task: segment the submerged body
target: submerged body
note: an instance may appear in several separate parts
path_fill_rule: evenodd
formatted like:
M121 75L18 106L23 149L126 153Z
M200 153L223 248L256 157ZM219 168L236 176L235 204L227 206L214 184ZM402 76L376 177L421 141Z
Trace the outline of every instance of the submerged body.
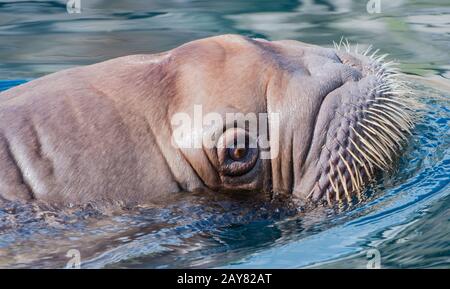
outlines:
M347 201L358 195L380 170L389 169L401 149L412 124L403 89L387 66L381 65L381 60L356 53L319 47L295 41L273 41L258 40L232 35L225 35L194 41L159 55L132 55L84 67L66 70L35 80L0 94L0 198L9 201L41 201L59 204L99 202L114 202L137 204L157 202L174 193L184 191L213 191L239 194L246 191L255 196L286 195L304 203ZM201 105L204 113L279 113L280 125L275 128L268 118L268 136L279 135L279 139L270 138L271 146L280 145L277 154L267 159L259 158L259 149L246 151L243 157L231 158L228 150L217 148L180 148L173 145L172 134L175 128L171 120L175 114L183 112L194 117L194 105ZM207 132L216 131L218 136L245 133L245 127L212 127Z

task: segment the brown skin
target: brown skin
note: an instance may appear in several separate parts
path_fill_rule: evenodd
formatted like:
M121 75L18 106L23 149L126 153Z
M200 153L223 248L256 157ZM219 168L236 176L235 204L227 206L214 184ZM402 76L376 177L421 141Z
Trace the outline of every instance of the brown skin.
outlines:
M321 121L316 119L324 97L349 81L361 79L360 62L349 55L337 55L336 51L293 41L270 42L231 35L225 35L191 42L170 51L155 55L135 55L123 57L88 66L65 70L35 80L0 94L0 195L2 199L24 201L37 200L59 204L97 202L151 203L173 193L182 191L273 192L304 198L311 190L315 181L304 181L302 176L315 170L309 163L321 155L316 150L324 144L313 141L314 135L326 130L330 120L323 116L324 127L316 127ZM243 176L233 177L222 174L220 161L215 150L199 149L178 149L171 144L171 117L178 112L193 114L193 104L203 104L203 112L237 112L248 113L281 112L280 155L272 160L259 160L253 169ZM350 60L354 63L350 66L341 63Z

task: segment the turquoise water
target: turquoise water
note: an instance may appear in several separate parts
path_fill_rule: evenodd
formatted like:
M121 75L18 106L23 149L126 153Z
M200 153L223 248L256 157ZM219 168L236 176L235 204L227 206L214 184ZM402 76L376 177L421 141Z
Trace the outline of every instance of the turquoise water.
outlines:
M366 255L376 249L380 257L380 266L386 268L450 267L450 135L449 131L450 109L450 3L446 1L381 1L381 14L368 14L365 1L141 1L81 1L81 13L68 15L65 9L65 1L0 1L0 80L0 91L19 84L24 81L66 68L88 64L123 55L135 53L153 53L172 48L187 41L216 34L234 33L270 39L294 39L330 47L343 36L362 46L373 45L400 63L401 70L408 75L420 100L426 105L410 143L393 177L386 177L369 190L370 199L350 210L319 219L314 216L294 216L291 211L265 205L219 199L205 206L206 198L195 195L180 196L193 202L179 201L165 208L142 208L138 210L102 213L94 208L74 208L60 212L52 210L41 212L32 207L13 204L0 210L0 267L64 267L67 261L66 252L70 249L80 249L82 267L139 267L158 268L191 267L262 268L291 268L312 267L365 268L371 259Z

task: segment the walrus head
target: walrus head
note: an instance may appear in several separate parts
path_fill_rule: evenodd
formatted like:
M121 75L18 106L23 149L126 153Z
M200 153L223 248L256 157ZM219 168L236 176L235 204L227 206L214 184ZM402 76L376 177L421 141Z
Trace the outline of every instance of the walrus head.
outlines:
M27 200L34 199L62 203L79 203L109 201L119 201L136 203L153 202L179 191L224 192L233 196L249 192L252 197L280 195L292 197L299 202L350 201L367 187L380 172L391 169L411 131L414 108L409 101L407 88L399 78L399 73L375 53L360 53L347 45L325 48L295 41L269 41L233 35L223 35L194 41L160 54L127 56L84 67L66 70L33 81L0 94L0 197L9 200ZM236 116L228 120L229 113Z
M391 62L383 62L386 55L378 56L370 48L360 53L357 48L352 49L347 43L336 45L334 49L324 48L295 41L268 41L227 35L188 45L182 53L189 51L189 73L181 74L183 87L196 87L186 94L181 107L187 112L193 104L201 104L204 113L218 112L224 116L224 112L252 113L268 113L266 118L258 121L268 121L267 135L270 145L271 158L261 159L262 147L250 147L248 127L235 121L225 128L222 123L217 127L212 126L219 143L226 137L232 145L224 149L215 147L198 149L180 148L196 173L207 187L215 190L265 192L272 194L292 196L297 200L317 202L323 200L331 204L341 201L351 202L354 197L359 197L363 191L379 174L392 168L406 141L413 125L413 108L410 101L408 88ZM188 136L204 135L210 133L212 129L203 129L201 133L194 129ZM238 147L236 139L238 135L244 135L245 145ZM270 118L275 114L277 122Z

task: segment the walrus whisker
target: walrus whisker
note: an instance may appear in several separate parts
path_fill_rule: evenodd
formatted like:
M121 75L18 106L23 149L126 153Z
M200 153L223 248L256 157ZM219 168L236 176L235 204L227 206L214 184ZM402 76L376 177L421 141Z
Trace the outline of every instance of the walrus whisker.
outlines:
M362 162L363 164L364 169L365 169L367 174L371 177L372 177L373 171L374 173L373 168L372 163L373 165L373 160L368 156L367 155L351 138L350 141L353 145L354 145L356 149L364 158L367 162L367 164L369 167L371 173L370 174L366 165L366 162Z
M369 54L372 49L372 45L369 45L363 54L365 56L369 55L368 54L368 52Z
M387 121L381 116L368 111L369 117L374 118L379 121L385 124L390 126L397 134L399 136L405 141L407 140L407 137L393 124ZM391 132L393 132L392 129Z
M365 140L362 136L358 135L358 136L366 149L366 153L369 154L374 165L375 165L382 170L389 166L387 164L381 157L380 157L378 152L370 143Z
M386 117L390 119L391 123L393 123L397 122L401 128L402 129L406 131L410 136L411 134L411 130L409 129L409 125L401 120L396 119L391 115L386 112L383 111L375 108L373 107L371 107L367 110L373 111L376 113L382 114L386 116Z
M338 188L333 181L331 176L329 172L328 175L328 177L331 185L335 193L336 199L338 201L340 201L340 197L339 195ZM330 169L330 171L334 176L335 172L334 174L333 164L332 166L331 161L329 161Z
M361 149L351 138L350 140L358 151L359 152L360 152L362 156L366 159L368 164L371 169L372 173L373 171L373 169L372 164L376 165L378 168L383 169L383 167L381 166L375 161L370 157L368 156L369 152L366 150Z
M381 62L382 61L388 56L390 55L386 53L387 54L384 54L380 56L376 59L377 62Z
M391 150L393 154L396 154L396 150L395 149L396 145L390 140L380 132L375 130L372 128L363 124L364 123L359 122L358 125L362 126L365 129L371 132L382 140L379 141L382 141L385 145L385 146Z
M355 153L352 152L350 148L346 147L347 152L362 166L364 165L364 162L357 157Z
M400 110L395 107L390 106L392 105L386 104L378 104L375 106L380 106L380 107L392 112L392 113L396 115L404 121L409 125L409 128L412 128L414 125L408 114L407 114L403 111Z
M378 127L382 129L393 141L395 141L398 147L401 147L401 138L400 138L394 134L393 134L391 130L375 121L370 120L370 119L365 118L361 121L363 121Z
M404 107L408 107L405 104L399 101L394 100L394 99L383 97L377 97L378 100L382 100L394 103Z
M389 62L384 62L380 65L380 69L382 69L388 73L392 73L391 72L395 74L399 74L400 70L399 69L399 64L397 62L393 61L387 61Z
M372 156L375 160L373 160L374 164L378 166L381 170L385 169L384 164L387 168L388 166L388 164L384 161L382 156L379 153L375 147L374 147L362 136L352 127L350 127L359 138L362 143L364 144L367 149L366 152Z
M386 157L391 161L393 161L391 157L389 152L388 152L386 147L379 141L375 139L372 135L370 135L367 131L363 130L363 132L366 136L372 140L374 144L376 144L381 151L384 155Z
M308 199L312 196L315 191L315 190L318 186L318 181L316 181L315 184L308 195L307 196L306 198Z
M381 84L375 87L379 88L376 90L379 92L381 92L388 91L392 89L392 87L384 83ZM380 75L379 77L380 81L383 81L384 77L384 75Z
M364 182L362 177L361 174L357 168L355 163L354 160L352 160L352 164L356 175L357 185L357 194L360 195L362 186L364 185Z
M378 107L386 109L394 113L402 119L409 124L409 127L413 127L413 122L412 124L411 120L407 119L406 116L409 116L402 111L400 111L395 107L393 107L388 104L384 103L382 104L374 103L373 105ZM374 102L377 100L368 100Z
M339 166L336 166L336 167L338 174L341 185L344 190L345 196L346 197L348 202L352 201L351 200L350 196L348 192L346 179L345 178L342 174L340 169Z
M364 121L378 127L382 129L381 131L382 131L388 135L391 139L397 143L398 147L402 147L402 145L403 139L399 136L393 131L382 123L378 122L380 121L376 119L373 119L372 115L368 115L368 117L362 120Z
M357 186L356 181L357 180L355 180L353 172L350 166L346 160L345 159L340 152L338 153L345 166L347 167L347 170L350 176L352 185L352 189L354 192Z
M411 133L412 124L410 121L400 117L388 108L387 106L381 107L383 105L373 105L375 106L370 109L375 110L377 109L374 107L378 107L382 108L384 109L383 113L384 113L390 117L393 121L399 123L403 129L405 129L410 135Z
M343 42L344 38L344 36L341 36L338 46L337 50L341 50L341 46Z
M354 51L356 54L359 54L359 45L360 44L356 43Z
M351 46L350 42L349 42L347 37L344 37L343 46L344 49L346 53L350 53L351 51Z
M367 169L366 163L358 158L355 153L348 148L347 149L347 150L352 156L364 169L369 179L373 178L372 177L371 173L370 174L368 167ZM354 143L352 139L350 139L350 140L358 151L359 151L359 147ZM373 174L373 170L370 162L368 161L369 166L370 170ZM364 157L364 154L363 155Z
M375 57L376 55L379 51L379 49L376 49L372 54L370 57L372 59L376 61Z
M369 126L365 126L368 127L376 133L373 134L375 134L386 143L386 147L390 148L393 152L394 154L398 153L395 151L402 148L401 147L396 141L395 143L390 139L388 134L386 132L382 131L376 130ZM363 126L365 125L361 123L362 127Z
M350 46L349 42L347 38L345 38L345 42L343 44L344 48L348 54L349 52L350 54Z
M399 136L404 136L403 132L402 132L390 121L378 113L370 110L362 110L365 112L370 115L369 116L369 117L374 118L379 121L388 125L394 130L398 133ZM406 127L405 130L407 129Z
M403 101L403 104L406 104L406 102L409 101L403 98L399 98L399 96L400 96L404 97L407 93L407 91L400 89L401 90L396 89L393 89L389 91L389 94L393 97L390 99L396 99L400 101Z

